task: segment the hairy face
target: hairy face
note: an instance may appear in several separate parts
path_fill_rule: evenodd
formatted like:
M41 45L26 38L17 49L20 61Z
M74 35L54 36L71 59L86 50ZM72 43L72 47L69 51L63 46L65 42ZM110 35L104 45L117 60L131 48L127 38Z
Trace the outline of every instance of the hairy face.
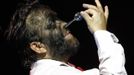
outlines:
M75 53L77 52L77 48L79 44L78 40L71 34L69 30L65 28L65 24L67 24L63 21L58 19L53 11L49 9L45 9L44 8L40 9L36 9L31 12L28 16L26 20L26 24L28 32L31 32L30 36L32 34L33 34L32 38L34 38L38 37L40 40L37 41L44 43L43 44L47 46L47 50L49 51L50 56L54 59L61 60L65 58L69 58L71 56ZM32 41L36 41L38 39L32 39Z
M53 54L53 57L56 57L60 59L68 58L77 52L78 49L77 48L79 44L78 40L71 34L69 30L65 28L65 25L66 23L60 20L56 20L56 29L54 31L55 38L52 40L55 40L55 45L53 46L56 46L52 48L55 48L51 50L53 50L52 56ZM52 43L54 43L53 41Z
M63 21L57 18L57 16L55 12L50 9L50 8L43 5L37 3L34 4L29 6L25 6L20 8L15 12L11 21L10 24L8 31L6 32L7 38L7 39L11 41L10 43L13 43L13 49L15 49L18 51L19 55L19 57L22 63L25 67L29 67L33 63L42 57L39 55L30 48L29 46L31 42L39 42L43 44L44 44L48 51L48 52L52 58L52 59L61 60L65 60L65 59L70 57L71 56L75 53L77 52L77 48L79 44L78 40L72 35L68 29L64 28L64 27L66 23Z
M73 45L78 43L78 40L71 34L70 30L69 30L65 28L66 22L60 21L62 20L57 20L56 23L56 25L59 29L59 31L60 29L64 37L65 41L67 41L69 44L75 46Z

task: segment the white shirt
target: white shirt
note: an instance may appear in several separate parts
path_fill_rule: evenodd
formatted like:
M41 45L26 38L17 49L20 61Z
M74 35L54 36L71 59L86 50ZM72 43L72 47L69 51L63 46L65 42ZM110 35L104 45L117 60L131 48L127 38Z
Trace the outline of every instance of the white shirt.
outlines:
M45 59L39 60L33 64L33 66L31 68L30 75L127 75L125 68L125 59L124 50L122 46L118 42L118 41L117 37L113 34L107 31L101 30L100 31L96 31L93 35L94 35L95 41L97 45L98 49L98 54L100 63L99 65L99 69L96 68L84 71L81 71L63 62L58 61L49 59ZM65 66L60 66L61 64L65 64Z

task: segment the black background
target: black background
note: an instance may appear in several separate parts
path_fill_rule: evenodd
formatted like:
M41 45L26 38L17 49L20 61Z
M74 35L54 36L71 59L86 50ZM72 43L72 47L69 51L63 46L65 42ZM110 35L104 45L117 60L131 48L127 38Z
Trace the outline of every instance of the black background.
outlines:
M102 5L108 5L110 13L109 12L108 26L108 30L112 32L119 38L120 42L123 46L125 50L126 62L126 69L128 73L128 75L134 75L133 68L132 70L133 60L133 40L134 42L133 35L133 16L134 18L133 6L132 1L128 0L101 0ZM25 74L23 70L20 66L17 60L16 51L7 48L6 43L3 37L3 32L5 32L4 30L6 29L9 23L11 17L15 10L17 5L21 0L8 0L10 1L5 0L0 2L0 38L0 44L1 50L0 48L1 67L1 71L4 72L3 75L9 74L12 75L21 75ZM90 69L98 66L98 58L96 53L97 51L96 44L95 46L94 40L91 33L87 30L86 26L84 21L80 22L74 23L74 25L69 27L71 28L70 29L74 35L78 38L81 44L80 45L80 49L77 55L73 56L70 60L70 62L85 69ZM66 21L70 21L72 19L74 14L79 11L84 10L82 7L82 3L88 3L95 4L94 0L40 0L41 3L49 5L51 8L57 12L60 18Z

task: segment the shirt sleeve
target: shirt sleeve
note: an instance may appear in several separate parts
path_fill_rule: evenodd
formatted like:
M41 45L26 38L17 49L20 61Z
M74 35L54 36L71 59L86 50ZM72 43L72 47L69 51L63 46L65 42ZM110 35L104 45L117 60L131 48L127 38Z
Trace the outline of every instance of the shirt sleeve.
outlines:
M104 30L99 30L101 31L96 31L94 34L95 41L97 45L98 49L98 54L100 63L99 66L100 75L127 75L125 68L125 59L124 50L122 46L119 42L119 41L115 35L114 34Z

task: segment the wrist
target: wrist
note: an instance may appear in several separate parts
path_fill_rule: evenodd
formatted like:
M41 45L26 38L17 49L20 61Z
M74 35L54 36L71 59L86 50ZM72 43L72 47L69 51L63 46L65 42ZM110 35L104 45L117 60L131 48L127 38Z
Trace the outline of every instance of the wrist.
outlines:
M97 32L104 31L108 31L105 29L95 29L97 30L92 30L91 33L93 34Z
M92 34L96 32L97 31L102 31L100 30L107 31L107 28L105 26L101 27L97 26L99 27L95 26L93 27L88 27L88 28Z

